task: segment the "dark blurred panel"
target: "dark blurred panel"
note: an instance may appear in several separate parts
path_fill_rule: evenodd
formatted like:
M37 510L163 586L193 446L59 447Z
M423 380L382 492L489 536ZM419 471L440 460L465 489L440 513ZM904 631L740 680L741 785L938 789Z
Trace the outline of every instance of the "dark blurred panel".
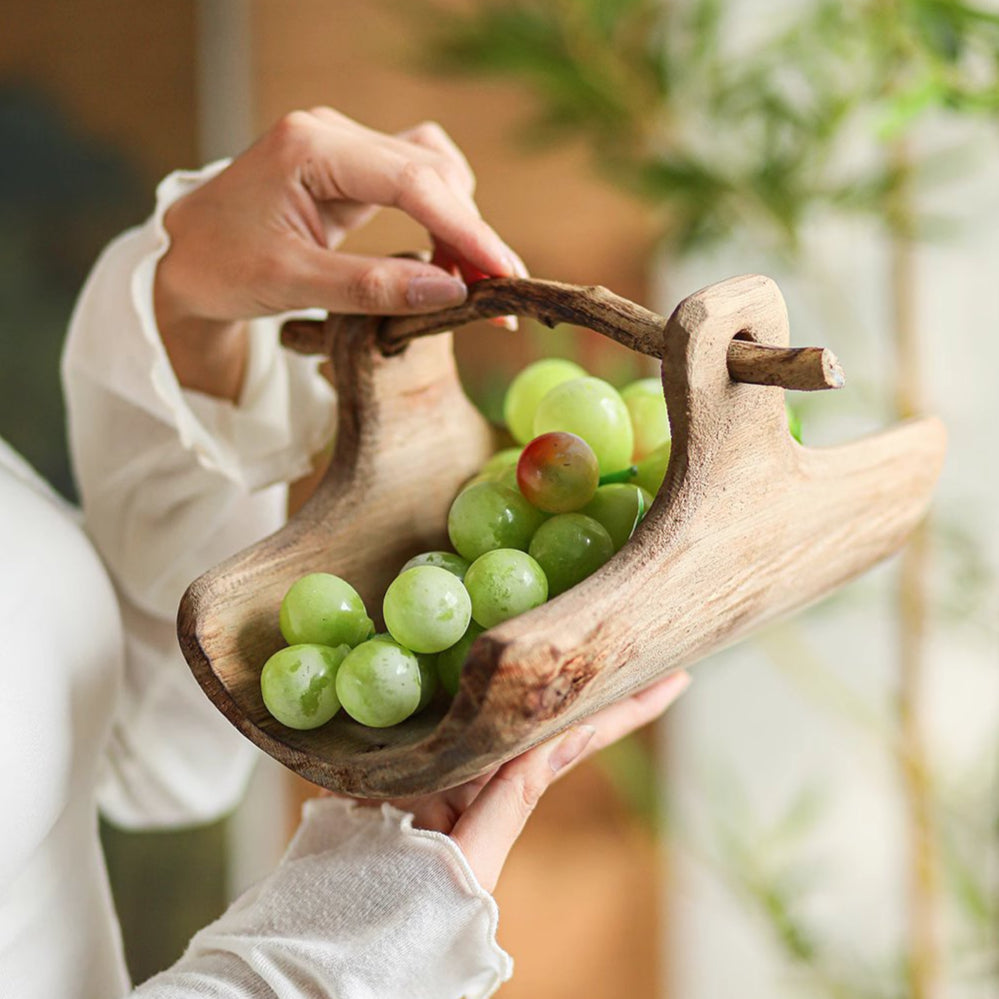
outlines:
M135 833L120 830L103 821L101 825L101 835L118 910L121 917L127 964L134 983L138 984L172 964L182 955L192 934L222 913L226 906L226 881L222 873L220 861L226 850L226 825L225 821L204 827L160 833Z
M64 494L74 495L67 461L58 361L72 306L90 267L107 241L149 215L158 179L173 168L197 166L197 137L195 0L156 4L126 0L39 0L30 4L0 0L0 265L0 433ZM224 823L203 828L167 833L126 833L106 827L101 830L131 973L137 982L177 959L192 934L220 913L225 903L226 877Z
M58 376L58 357L73 301L92 261L110 238L148 213L156 180L173 167L196 165L195 0L161 4L135 3L130 0L38 0L32 4L0 0L0 277L0 432L64 493L71 495Z
M64 494L73 496L64 432L64 416L58 370L61 347L73 302L92 262L106 242L127 225L141 220L149 199L135 167L121 153L75 128L55 101L28 84L0 84L0 147L8 153L0 159L0 433Z
M0 0L0 80L24 82L56 102L74 128L113 148L138 167L144 180L151 185L164 173L175 167L197 165L197 140L195 48L197 0L172 0L168 4L129 0L15 0Z

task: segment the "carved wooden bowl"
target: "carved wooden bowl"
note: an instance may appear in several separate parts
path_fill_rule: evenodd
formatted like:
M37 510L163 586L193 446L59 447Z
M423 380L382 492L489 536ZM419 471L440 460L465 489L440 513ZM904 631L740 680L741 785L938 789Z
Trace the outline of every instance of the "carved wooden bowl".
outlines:
M834 358L817 348L790 350L785 303L771 279L749 275L711 286L685 299L668 320L602 290L530 280L496 279L474 285L465 306L425 318L330 317L315 338L289 335L301 350L331 347L338 394L339 432L332 464L313 497L281 530L201 576L189 588L179 609L178 632L184 655L205 691L231 723L265 751L316 784L350 795L388 798L429 792L469 780L600 709L748 634L763 622L811 603L897 549L926 510L945 453L945 433L938 419L919 419L845 446L817 450L797 445L787 430L783 387L816 388L842 384ZM352 582L376 616L385 589L405 560L419 551L447 547L446 514L456 491L494 451L494 431L462 393L447 330L472 319L511 313L585 325L660 360L673 441L670 465L654 503L630 542L592 577L537 609L488 630L472 646L457 696L391 729L368 729L340 713L324 727L309 731L288 730L268 714L260 698L259 675L266 658L284 644L278 628L279 603L290 584L306 572L332 572Z

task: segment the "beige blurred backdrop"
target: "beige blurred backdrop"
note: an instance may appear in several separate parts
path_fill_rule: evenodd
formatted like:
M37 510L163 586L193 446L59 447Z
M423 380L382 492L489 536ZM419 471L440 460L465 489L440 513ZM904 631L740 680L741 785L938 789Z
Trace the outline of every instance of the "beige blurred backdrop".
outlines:
M368 0L245 1L37 0L31 5L5 0L0 3L0 84L31 88L55 106L70 134L113 151L135 169L149 193L163 173L236 151L287 110L327 103L377 129L396 131L430 118L440 122L465 151L478 177L478 200L484 214L521 254L534 274L572 282L601 283L636 301L646 300L651 226L634 205L594 178L580 149L529 155L508 138L528 107L515 87L432 80L414 69L417 51L398 5ZM598 764L580 768L551 791L514 853L499 888L501 943L515 956L517 973L502 996L636 998L663 995L657 956L661 938L661 859L655 839ZM254 789L255 803L232 823L172 836L104 831L133 973L140 980L177 956L186 936L224 904L227 878L237 884L268 863L293 826L299 802L311 789L269 766ZM460 364L470 384L514 369L538 348L537 332L512 335L485 326L470 328L459 336ZM422 245L422 234L400 216L386 213L352 241L356 251L385 253ZM608 356L593 335L580 337L577 348L585 362L599 363ZM233 855L240 859L236 876L226 870Z

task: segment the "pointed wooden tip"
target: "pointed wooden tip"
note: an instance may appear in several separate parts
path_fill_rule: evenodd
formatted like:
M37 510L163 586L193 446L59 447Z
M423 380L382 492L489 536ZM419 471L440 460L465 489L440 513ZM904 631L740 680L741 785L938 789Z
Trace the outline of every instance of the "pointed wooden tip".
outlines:
M730 377L735 381L753 384L780 386L788 390L809 391L843 388L846 380L844 372L834 353L826 348L816 347L789 348L758 344L745 340L733 340L728 349L727 364Z
M845 374L839 360L833 352L827 349L823 349L822 356L822 369L826 387L834 389L838 389L844 387L846 380Z

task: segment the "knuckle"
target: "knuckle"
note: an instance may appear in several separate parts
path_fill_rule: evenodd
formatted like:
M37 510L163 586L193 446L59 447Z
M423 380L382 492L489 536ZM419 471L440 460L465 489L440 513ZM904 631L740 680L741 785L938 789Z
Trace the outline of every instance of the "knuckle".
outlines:
M417 141L421 141L434 146L449 145L453 144L451 139L447 132L438 122L431 120L422 121L412 130L413 136Z
M328 106L322 105L318 105L311 108L308 113L313 117L330 124L346 124L349 120L345 115Z
M439 175L435 167L427 163L414 160L406 160L400 170L398 182L400 196L400 200L424 200L439 182Z
M383 266L371 266L362 270L353 278L348 293L350 299L363 313L377 313L391 305L393 284L390 275Z
M293 136L310 129L313 124L313 114L308 111L297 109L286 113L276 122L275 131L279 134L285 136Z
M280 150L297 150L310 141L315 125L315 119L310 112L299 110L294 110L283 115L272 129L272 137Z
M525 816L530 815L538 804L544 789L542 785L520 770L507 774L500 773L495 779L500 780L505 786L515 808Z

